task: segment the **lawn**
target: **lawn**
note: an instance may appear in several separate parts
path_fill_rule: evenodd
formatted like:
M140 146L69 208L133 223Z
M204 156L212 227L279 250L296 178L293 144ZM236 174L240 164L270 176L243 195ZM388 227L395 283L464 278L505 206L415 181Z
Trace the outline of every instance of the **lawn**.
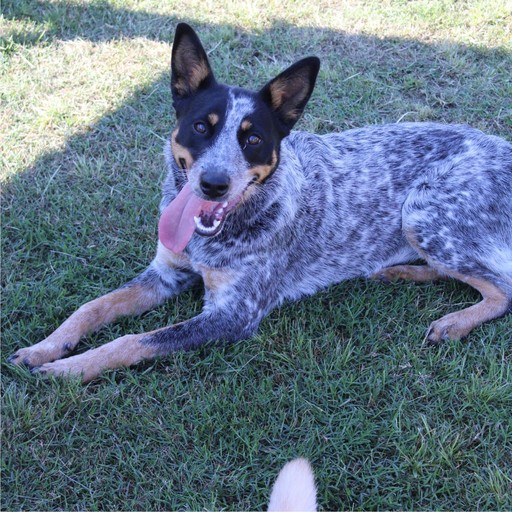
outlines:
M145 268L154 254L160 186L165 172L161 146L174 126L169 87L169 65L174 26L184 20L198 29L219 80L256 89L300 57L315 54L323 60L314 96L297 128L321 133L383 122L431 120L469 124L512 141L512 5L509 0L384 0L190 1L125 0L80 1L4 0L1 5L0 174L2 185L2 391L1 510L252 510L265 508L273 480L283 463L297 456L308 457L315 470L321 509L512 510L512 315L479 327L465 340L433 347L424 344L424 333L432 320L480 300L477 293L459 282L386 284L361 280L345 282L298 303L286 304L264 320L256 337L231 346L207 348L108 373L85 387L72 380L43 379L5 362L14 350L43 339L81 304L123 284ZM80 352L127 333L147 331L193 316L201 309L201 293L195 290L143 316L123 320L84 340Z

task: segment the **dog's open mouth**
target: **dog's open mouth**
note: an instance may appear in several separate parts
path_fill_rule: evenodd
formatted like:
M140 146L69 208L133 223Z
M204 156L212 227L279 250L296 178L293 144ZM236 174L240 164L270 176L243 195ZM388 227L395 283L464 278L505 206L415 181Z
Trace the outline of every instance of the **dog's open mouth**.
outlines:
M229 210L227 201L223 203L214 203L216 206L210 211L201 210L198 216L194 216L195 228L196 233L205 236L212 236L218 233L220 230L225 217Z
M172 202L164 209L160 218L158 229L159 233L159 240L169 249L176 253L182 252L195 232L203 236L212 236L218 233L221 229L228 213L236 207L240 201L241 196L229 202L218 202L203 200L194 194L189 184L188 182Z

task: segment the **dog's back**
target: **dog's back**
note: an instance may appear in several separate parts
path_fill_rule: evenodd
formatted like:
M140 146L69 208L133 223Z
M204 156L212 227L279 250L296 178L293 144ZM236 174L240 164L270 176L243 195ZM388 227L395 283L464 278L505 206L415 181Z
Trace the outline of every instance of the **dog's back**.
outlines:
M419 219L432 232L423 234L421 244L430 238L446 258L454 262L477 256L485 261L501 258L512 262L512 144L463 125L443 125L432 123L404 123L371 127L321 136L303 132L293 132L282 143L280 166L264 185L266 193L241 208L236 217L226 220L225 232L207 242L210 248L220 250L233 234L246 221L253 221L255 211L262 212L258 229L247 230L240 248L257 255L261 248L276 269L286 260L286 286L280 285L285 298L295 299L325 286L351 277L370 276L385 267L419 259L418 251L406 238L403 227ZM427 201L430 205L443 201L442 212L431 211L428 215L412 211ZM449 228L449 218L457 219L460 229ZM501 241L501 247L491 241L496 237ZM471 267L478 272L477 263Z

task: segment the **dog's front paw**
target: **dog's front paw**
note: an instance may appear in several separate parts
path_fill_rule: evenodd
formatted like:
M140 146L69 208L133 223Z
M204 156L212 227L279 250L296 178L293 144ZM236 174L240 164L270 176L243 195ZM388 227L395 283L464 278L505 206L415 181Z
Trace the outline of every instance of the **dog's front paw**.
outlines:
M63 359L46 363L31 370L33 374L39 374L47 376L51 376L69 378L80 378L81 381L85 383L95 378L99 372L96 372L89 368L85 365L82 357L79 355Z
M39 366L55 359L54 353L43 348L39 348L36 346L29 347L20 349L9 357L7 361L12 364L17 365L23 365L31 369Z
M7 361L12 364L19 365L24 365L31 369L63 357L67 355L73 350L74 346L71 342L62 342L58 339L58 343L50 340L52 339L48 338L32 346L20 349L9 357Z
M142 354L155 350L139 344L139 339L145 336L143 335L127 335L95 349L91 349L84 353L44 364L39 367L34 369L33 372L46 375L50 375L58 377L79 377L83 383L87 383L100 375L103 370L110 368L112 369L133 364L143 359Z

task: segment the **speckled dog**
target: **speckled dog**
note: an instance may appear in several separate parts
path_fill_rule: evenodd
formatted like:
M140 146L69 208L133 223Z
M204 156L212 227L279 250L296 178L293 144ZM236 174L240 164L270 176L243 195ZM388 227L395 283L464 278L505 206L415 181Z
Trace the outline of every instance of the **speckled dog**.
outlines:
M172 53L172 92L178 123L166 152L170 171L164 186L156 258L143 274L121 288L82 306L48 338L11 356L11 361L55 375L74 374L89 382L104 369L125 366L183 349L194 349L209 341L232 342L253 335L263 317L286 300L295 300L337 282L359 276L376 276L384 279L407 278L423 282L449 276L464 282L481 292L482 302L432 322L426 337L433 342L464 337L475 327L510 311L512 302L512 144L466 126L448 126L430 123L405 123L376 126L321 136L291 130L301 114L313 90L320 63L314 56L297 62L257 92L217 84L199 39L187 24L178 25ZM93 350L65 359L83 336L122 315L139 314L172 297L201 279L205 287L204 311L193 319L147 333L124 336ZM426 261L426 266L406 265L420 258Z

